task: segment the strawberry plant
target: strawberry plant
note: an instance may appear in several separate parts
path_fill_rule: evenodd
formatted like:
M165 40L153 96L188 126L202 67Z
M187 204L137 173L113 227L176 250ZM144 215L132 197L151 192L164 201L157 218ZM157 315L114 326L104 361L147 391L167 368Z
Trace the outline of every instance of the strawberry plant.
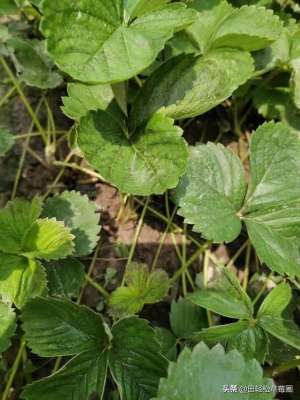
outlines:
M0 400L153 400L298 399L300 391L300 246L300 52L300 8L294 0L3 0L0 6Z

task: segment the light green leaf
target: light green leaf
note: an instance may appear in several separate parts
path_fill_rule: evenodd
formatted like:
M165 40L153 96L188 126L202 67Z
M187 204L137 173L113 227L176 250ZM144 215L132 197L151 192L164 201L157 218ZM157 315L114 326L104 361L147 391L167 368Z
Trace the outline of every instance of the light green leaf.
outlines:
M15 142L15 139L13 135L7 131L0 128L0 157L5 155L13 146Z
M300 58L296 59L298 60L293 60L291 63L292 68L291 85L293 90L293 94L294 102L297 108L300 109Z
M124 3L125 10L127 14L128 18L132 19L138 16L140 16L149 12L163 8L166 4L170 2L172 0L150 0L152 1L146 0L125 0Z
M24 308L22 314L23 328L27 342L33 352L43 357L49 357L80 354L79 353L87 351L93 351L99 355L104 348L108 340L101 316L85 306L78 305L66 300L59 299L43 298L32 299Z
M73 253L74 249L73 236L68 228L61 222L54 219L46 219L38 219L27 234L24 244L24 255L47 260L54 260L67 257Z
M39 262L21 257L2 254L0 252L0 293L4 299L7 299L13 303L19 308L22 308L29 299L39 296L45 293L46 289L46 274Z
M282 31L282 24L278 16L274 15L272 10L266 9L262 7L250 6L244 6L239 9L235 9L223 22L217 30L213 37L212 42L212 47L222 47L226 46L231 47L235 47L250 51L258 50L267 46L277 39L278 39Z
M171 306L170 317L169 315L171 328L174 333L177 337L188 338L194 333L199 331L203 328L208 327L206 310L205 310L193 304L189 301L183 298L180 298L176 301L172 301Z
M112 374L115 381L118 387L122 400L132 400L149 399L155 396L160 378L166 375L167 361L160 353L160 346L155 336L155 332L150 328L146 321L133 317L120 320L112 329L113 340L111 348L109 352L109 363Z
M228 398L228 393L224 393L223 389L224 385L230 387L233 381L235 385L241 386L254 385L272 385L272 380L263 377L263 371L259 364L256 360L246 360L236 349L226 354L221 345L217 345L213 349L209 349L204 343L200 343L191 351L186 347L179 357L177 363L170 363L168 378L161 380L156 400L206 400L209 398L215 400L223 400ZM274 393L255 393L255 400L270 399L274 399ZM234 398L238 400L244 400L248 399L249 393L238 393L234 393Z
M52 261L44 264L45 269L46 269L49 293L50 296L67 297L78 297L80 289L84 283L85 277L84 266L77 260L70 257L63 260Z
M196 304L226 317L240 319L248 319L252 317L253 313L253 307L250 299L240 284L234 273L225 268L217 268L218 274L214 281L209 282L207 289L198 290L188 296L189 300Z
M176 119L182 119L197 116L206 112L219 104L232 95L236 89L250 79L253 73L253 60L248 52L232 49L216 49L204 56L182 55L171 59L167 61L160 67L155 70L142 87L133 106L131 118L133 126L139 126L145 122L152 114L158 110L162 111L166 115Z
M71 8L68 0L45 0L42 4L42 11L44 16L41 27L44 34L47 39L48 50L60 68L77 80L98 83L115 83L131 78L148 67L155 59L159 52L163 49L165 44L172 36L175 30L180 30L194 21L195 17L195 11L185 8L184 4L178 3L166 5L163 9L145 14L128 24L124 19L123 0L111 0L108 5L107 0L99 0L96 7L92 0L76 1L72 3Z
M26 386L21 395L22 399L29 400L90 400L92 395L98 395L101 400L103 395L105 386L107 369L107 352L88 351L80 354L72 359L62 368L56 373L46 378L34 382Z
M139 195L161 194L170 188L175 187L180 177L185 171L187 156L187 146L182 136L182 130L174 125L174 121L160 114L155 114L148 122L146 126L130 136L126 129L117 121L111 118L109 114L102 111L90 113L82 119L78 131L78 143L88 162L107 180L118 187L119 191Z
M68 97L62 97L63 104L62 110L69 118L78 120L86 115L88 111L105 110L109 111L109 107L114 97L114 95L111 86L107 84L90 85L79 83L69 83L67 89L68 93Z
M28 232L39 216L41 212L41 201L35 197L31 202L19 199L7 203L6 207L0 211L0 251L17 254L23 250L23 242Z
M175 336L167 329L159 327L158 327L156 328L155 329L156 337L160 345L161 350L161 354L171 361L175 361L177 356L177 341Z
M152 304L162 300L168 291L170 286L170 282L167 274L165 271L157 269L150 273L147 265L132 262L127 268L125 276L125 282L126 286L118 287L112 294L110 298L109 303L113 313L118 316L122 316L131 315L139 312L145 304Z
M179 214L185 218L185 222L194 224L193 230L202 233L205 238L218 242L226 241L227 242L233 241L240 233L242 225L240 219L237 215L243 204L246 191L246 186L242 164L239 158L231 151L220 144L209 143L206 145L200 145L190 148L190 155L186 174L181 180L175 191L175 199L179 206Z
M69 228L74 236L75 237L74 242L75 247L74 252L74 256L81 256L90 254L96 245L99 238L98 234L100 230L99 222L100 218L100 214L96 214L96 207L94 203L88 199L87 195L82 195L78 192L72 191L67 191L48 199L44 205L42 216L50 218L55 218L56 220L64 222L65 226Z
M300 275L300 251L297 243L300 235L300 207L299 203L300 193L300 177L297 172L300 168L300 142L297 135L290 130L287 126L281 123L271 123L262 125L252 136L250 150L251 174L251 182L246 201L243 207L243 218L246 224L250 238L261 261L265 262L269 268L281 274Z
M41 89L51 89L59 86L62 82L62 78L60 74L54 70L54 66L46 52L44 41L32 40L26 40L15 37L8 40L8 46L12 48L14 52L14 55L17 61L16 68L20 76L20 79L24 81L27 85L37 87Z
M300 329L292 319L286 317L284 313L286 308L292 300L292 291L289 285L285 283L282 283L273 289L263 302L258 312L258 322L260 326L273 336L279 339L287 344L300 350Z
M0 301L0 353L4 352L10 345L10 339L14 334L16 327L16 316L14 312L11 307L4 303Z

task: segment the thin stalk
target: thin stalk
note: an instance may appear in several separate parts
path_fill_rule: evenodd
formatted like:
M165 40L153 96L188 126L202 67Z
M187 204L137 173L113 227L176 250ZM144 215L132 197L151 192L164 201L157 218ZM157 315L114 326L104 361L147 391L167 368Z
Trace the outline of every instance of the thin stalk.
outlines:
M12 386L15 376L18 370L22 359L22 355L25 347L25 341L23 337L21 340L19 349L16 357L11 370L5 389L3 393L2 400L7 400L10 393L10 390Z
M14 92L16 89L14 85L13 87L8 90L5 95L1 98L0 103L0 108L2 107Z
M203 271L203 282L204 288L207 288L208 282L208 274L209 262L211 253L209 249L208 248L205 252L204 256ZM210 326L214 325L213 324L211 312L208 310L206 310L207 318L209 327Z
M99 284L92 279L87 273L85 276L86 281L98 291L107 299L109 297L109 293Z
M243 288L246 292L247 289L249 277L250 260L251 252L251 246L250 242L248 242L247 251L246 250L245 266L244 275L243 284Z

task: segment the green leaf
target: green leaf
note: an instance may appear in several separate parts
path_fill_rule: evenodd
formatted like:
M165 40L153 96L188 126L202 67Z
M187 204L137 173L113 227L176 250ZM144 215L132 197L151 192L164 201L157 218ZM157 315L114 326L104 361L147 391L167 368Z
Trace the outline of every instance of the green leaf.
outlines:
M244 6L239 9L234 10L225 20L217 30L214 36L212 45L215 47L235 47L250 51L258 50L267 46L280 37L282 29L282 24L278 16L274 15L272 10L266 9L262 7L250 6Z
M54 70L54 66L46 52L44 41L32 40L26 40L15 37L8 40L8 46L13 49L15 58L17 62L15 64L21 80L23 80L27 85L37 87L41 89L51 89L59 86L62 82L62 78L60 74Z
M198 305L219 314L230 318L243 319L248 319L252 317L253 313L253 307L250 299L240 284L234 273L225 268L217 268L218 276L211 282L209 282L207 289L198 290L188 296L189 300Z
M259 364L256 360L246 360L236 349L226 354L220 344L210 350L204 343L200 343L191 351L186 347L179 357L177 363L170 363L168 378L161 380L156 400L205 400L208 398L216 400L223 400L228 398L228 393L224 393L224 387L230 387L233 381L235 385L241 386L254 385L272 385L272 380L263 377L263 371ZM255 393L255 400L268 399L274 399L274 393ZM238 400L246 399L250 395L237 392L232 397Z
M0 251L17 254L23 250L23 242L28 232L39 216L41 212L41 201L36 198L30 202L19 199L7 203L6 207L0 211Z
M18 9L14 1L15 0L1 0L0 9L0 15L11 15L17 13Z
M249 359L256 358L262 365L264 362L269 350L269 341L267 333L258 325L251 326L251 324L248 328L237 334L227 339L226 348L230 350L235 348L243 355L245 359Z
M13 303L19 308L22 308L29 299L39 296L45 293L46 289L46 275L44 270L40 263L34 260L28 259L21 257L10 255L0 254L0 293L4 299L7 299Z
M134 317L123 319L113 326L112 331L113 338L112 345L109 355L109 364L114 379L117 384L122 400L132 400L149 399L156 394L160 377L165 376L167 367L167 361L160 353L160 346L156 338L155 333L149 326L146 321Z
M194 333L199 331L203 328L207 327L207 318L206 311L197 306L193 304L189 301L183 298L180 298L176 301L172 301L171 306L170 317L169 315L171 328L175 335L180 338L189 338Z
M292 300L292 291L289 285L285 283L282 283L273 289L263 302L258 312L258 324L270 334L291 346L300 349L300 329L291 318L286 318L284 312L286 308Z
M15 142L15 139L13 135L7 131L0 128L0 157L5 155L13 146Z
M22 399L29 400L90 400L92 395L98 395L101 400L103 395L105 386L107 369L107 352L101 352L89 351L80 354L72 359L62 368L56 373L46 378L34 382L26 386L21 395Z
M160 345L161 349L161 354L171 361L175 361L177 357L177 341L175 336L167 329L159 327L158 327L156 328L155 329L156 337Z
M201 232L205 238L218 242L226 241L227 242L233 241L239 234L241 230L242 224L237 214L242 207L246 191L246 186L242 164L239 158L231 151L220 144L209 143L206 145L200 145L190 148L190 155L186 174L181 180L175 191L175 199L179 206L179 214L185 218L185 222L194 224L193 230L197 232Z
M54 218L59 221L63 221L66 227L70 229L75 238L74 243L75 247L74 252L74 256L81 256L90 254L93 250L97 243L99 238L98 236L100 229L99 222L100 218L100 214L96 214L96 207L94 203L88 199L87 195L82 195L78 192L72 191L67 191L48 199L44 205L42 216L50 218Z
M134 17L140 16L149 12L163 8L166 4L170 2L172 0L150 0L152 1L146 0L125 0L124 3L125 10L128 16L131 19L136 18Z
M211 343L225 342L232 337L243 332L249 325L249 321L245 320L241 320L236 322L230 323L223 325L218 325L203 329L199 332L195 332L193 336L193 340L202 341L206 342Z
M62 97L63 104L62 110L69 118L78 120L86 115L89 111L104 110L108 110L111 103L114 98L114 95L111 86L107 84L90 85L79 83L69 83L67 89L68 93L68 97Z
M63 260L52 261L44 264L45 269L46 269L49 293L50 296L66 297L67 298L78 297L81 288L85 280L85 276L84 267L79 261L70 257Z
M267 46L278 38L282 29L282 25L278 17L273 14L273 11L260 7L246 5L236 10L225 1L221 2L208 10L204 10L198 14L198 20L188 28L188 32L197 43L203 53L207 52L211 47L224 47L239 48L248 51L258 50Z
M176 187L180 176L184 173L187 159L187 146L182 136L182 130L178 127L173 125L174 121L159 114L155 114L148 122L146 126L130 136L121 123L111 118L109 114L102 111L90 113L82 119L78 131L78 143L88 162L107 180L118 187L119 191L139 195L161 194L170 188Z
M204 56L182 55L170 59L163 64L152 73L141 89L134 104L131 117L133 126L139 126L145 122L152 114L158 110L162 111L166 115L176 119L190 118L204 113L221 103L226 99L231 96L236 89L250 79L253 73L253 60L249 53L234 49L216 49Z
M132 262L127 268L125 276L125 282L126 286L122 286L116 289L112 294L109 301L110 306L114 314L118 316L122 316L131 315L139 312L145 304L152 304L162 300L168 291L170 286L170 282L167 274L165 271L157 269L150 273L147 265Z
M300 142L297 135L290 130L287 126L281 123L271 123L262 125L252 136L250 150L251 176L251 182L246 201L243 207L243 218L246 224L250 238L261 261L265 262L269 268L281 274L300 275L299 248L297 243L300 235L300 207L299 203L300 191L300 177L297 172L300 168Z
M10 339L14 334L16 327L16 316L14 312L10 306L0 301L0 353L4 352L10 345L11 344Z
M74 249L73 236L68 228L61 222L54 219L48 219L46 218L37 220L28 233L24 245L24 255L47 260L54 260L66 257L73 253Z
M38 298L30 301L24 308L22 314L23 328L27 342L33 352L43 357L50 357L72 355L87 351L93 351L98 354L102 352L108 340L101 316L84 306L78 305L66 300L46 298Z
M42 31L47 39L48 50L59 67L77 80L96 83L113 83L126 80L136 75L148 67L155 59L159 52L163 49L165 44L172 36L175 30L180 30L194 21L195 17L194 10L186 9L185 5L180 3L170 4L159 10L145 14L128 24L124 19L123 1L119 0L113 0L108 4L106 0L99 0L96 7L92 0L76 1L71 4L66 0L47 0L42 3L42 11L44 16L41 27Z
M300 131L300 113L293 102L291 95L290 89L285 87L267 88L260 87L255 91L253 99L254 104L260 114L269 120L275 119L280 120L288 125L292 129L296 131Z

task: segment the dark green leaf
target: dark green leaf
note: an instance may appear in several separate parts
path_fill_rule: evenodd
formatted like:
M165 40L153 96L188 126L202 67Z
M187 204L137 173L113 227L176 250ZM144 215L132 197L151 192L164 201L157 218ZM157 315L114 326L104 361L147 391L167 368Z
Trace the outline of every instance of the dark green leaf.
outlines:
M160 345L161 349L161 354L171 361L175 361L177 356L177 347L176 349L177 342L175 336L167 329L159 327L158 327L156 328L155 329L156 337Z
M46 378L34 382L34 383L27 385L21 395L22 399L29 400L90 400L92 395L98 395L100 400L102 399L106 380L107 366L107 356L106 352L89 351L82 353L75 357L56 373Z
M44 264L46 270L47 276L47 284L49 291L49 295L53 296L70 297L78 297L80 289L84 283L85 277L84 267L78 260L69 257L63 260L52 261Z
M193 304L189 301L180 297L177 301L173 301L171 305L170 318L170 323L172 330L177 337L188 338L194 333L199 331L203 328L207 327L207 319L206 310L203 309Z
M122 400L138 400L142 399L149 400L156 394L160 377L166 376L167 363L166 359L160 354L161 349L154 332L149 326L146 321L133 317L119 321L112 329L112 333L113 337L111 349L109 353L109 363L113 377L117 384Z
M102 319L99 315L86 307L78 305L66 300L46 298L37 298L29 302L25 307L22 314L23 328L25 332L25 337L30 348L37 354L44 357L50 357L68 355L74 355L86 351L93 351L100 355L107 342L107 335L105 331Z

